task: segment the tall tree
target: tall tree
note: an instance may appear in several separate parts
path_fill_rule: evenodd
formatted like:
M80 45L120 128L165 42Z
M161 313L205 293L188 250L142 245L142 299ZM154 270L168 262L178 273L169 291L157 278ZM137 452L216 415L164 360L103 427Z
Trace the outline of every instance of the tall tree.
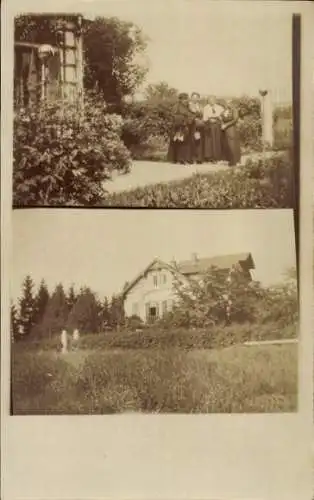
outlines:
M18 312L17 308L15 304L11 303L10 325L11 339L13 341L18 338L19 332L19 323Z
M124 309L123 304L122 298L118 295L113 295L110 305L110 326L114 327L115 328L119 328L123 323L125 319Z
M49 293L48 288L45 282L45 280L42 280L39 287L38 291L34 299L34 322L37 326L42 320L46 309L47 304L49 300Z
M47 304L43 318L41 324L41 334L45 336L52 336L58 333L65 328L67 322L68 312L69 314L68 307L66 297L62 284L58 284L55 289Z
M67 302L69 311L71 311L74 306L76 302L77 298L73 285L71 285L68 292L67 297Z
M104 329L109 326L110 326L110 305L107 297L106 296L102 304L101 305L101 328Z
M264 292L259 283L250 281L242 272L235 270L231 273L227 270L213 267L205 273L201 281L191 280L187 282L177 279L174 284L178 300L178 304L175 311L178 322L186 326L211 326L218 323L228 321L234 321L241 322L251 320L255 317L259 301Z
M35 306L34 296L33 293L34 283L31 277L27 275L24 280L22 287L22 296L19 301L19 331L21 336L27 337L30 333L34 324Z
M132 94L143 81L148 69L143 63L139 62L139 56L144 53L147 44L147 40L138 27L130 22L126 22L114 17L110 18L98 17L94 20L85 22L83 35L84 39L85 71L84 85L88 89L94 89L96 85L98 89L103 92L105 100L109 103L120 104L122 99L125 95Z
M86 89L91 90L97 89L103 93L105 99L108 103L119 104L124 96L132 94L143 81L148 70L147 63L141 60L147 45L147 37L143 35L139 27L131 22L126 22L114 17L110 18L98 17L94 20L84 19L82 29L84 52L84 84ZM43 14L42 16L20 15L15 18L15 40L27 42L59 44L58 32L62 21L58 15L48 17Z
M80 332L85 333L95 333L99 331L100 327L100 307L95 295L89 288L84 288L81 292L76 302L69 315L68 322L68 327L72 329L77 328Z

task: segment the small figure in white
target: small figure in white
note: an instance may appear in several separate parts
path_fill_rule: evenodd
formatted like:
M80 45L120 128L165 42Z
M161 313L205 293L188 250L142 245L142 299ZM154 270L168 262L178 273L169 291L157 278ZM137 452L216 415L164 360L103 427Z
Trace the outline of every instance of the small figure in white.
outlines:
M61 335L61 353L63 354L67 353L68 349L68 337L67 332L66 330L62 330Z
M77 350L78 349L80 336L79 331L78 329L74 329L72 337L72 346L73 350Z

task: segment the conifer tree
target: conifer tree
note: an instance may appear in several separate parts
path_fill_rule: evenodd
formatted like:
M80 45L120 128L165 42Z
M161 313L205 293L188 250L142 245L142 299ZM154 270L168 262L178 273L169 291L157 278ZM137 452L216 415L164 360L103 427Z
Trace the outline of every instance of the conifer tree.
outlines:
M11 339L13 342L16 338L17 339L19 331L18 329L19 323L18 312L17 308L15 304L11 303L10 325Z
M70 286L67 296L67 302L69 311L71 311L74 306L76 302L77 298L73 285Z
M61 332L61 330L65 328L67 321L69 311L66 296L62 284L58 284L55 289L47 304L44 315L42 320L40 329L42 335L50 337Z
M34 322L37 326L42 320L50 297L48 289L44 279L42 280L40 284L39 288L34 300Z
M100 311L99 304L94 293L88 288L82 288L80 293L69 315L67 324L69 329L73 329L77 328L81 333L95 333L99 331L100 327Z
M19 301L19 335L23 336L25 339L30 333L34 324L35 304L33 292L34 284L32 279L28 274L23 281L22 288L22 296Z

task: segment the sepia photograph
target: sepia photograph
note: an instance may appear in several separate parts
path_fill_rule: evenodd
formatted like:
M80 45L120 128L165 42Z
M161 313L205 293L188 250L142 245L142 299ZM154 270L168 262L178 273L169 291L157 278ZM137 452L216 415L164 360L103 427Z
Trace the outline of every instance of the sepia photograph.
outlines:
M260 413L295 412L297 408L298 297L293 210L206 211L68 210L33 210L13 212L13 243L11 291L11 413L15 415L150 413Z
M14 111L13 154L13 205L17 207L30 206L98 206L172 208L293 208L296 204L298 157L294 136L298 127L298 93L300 54L293 50L294 17L288 2L226 2L207 1L194 2L85 2L81 13L22 13L14 18Z

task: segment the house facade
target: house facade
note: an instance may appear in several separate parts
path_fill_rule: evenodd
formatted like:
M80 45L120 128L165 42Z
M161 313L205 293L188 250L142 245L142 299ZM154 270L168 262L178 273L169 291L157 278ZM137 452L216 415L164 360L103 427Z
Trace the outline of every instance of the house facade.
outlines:
M52 101L58 99L80 100L83 96L83 58L82 29L83 17L79 14L43 14L39 15L33 14L29 16L21 16L15 20L14 63L14 102L16 108L29 106L45 99Z
M178 281L183 285L188 286L191 280L201 280L205 273L212 267L214 267L228 271L236 269L242 272L249 282L252 279L251 270L255 268L254 262L250 253L245 254L227 255L208 258L199 258L196 254L189 260L177 263L166 263L158 259L156 259L152 262L131 282L125 287L122 293L124 304L124 312L127 317L135 315L139 317L145 322L152 322L159 318L172 309L177 299L173 282Z

